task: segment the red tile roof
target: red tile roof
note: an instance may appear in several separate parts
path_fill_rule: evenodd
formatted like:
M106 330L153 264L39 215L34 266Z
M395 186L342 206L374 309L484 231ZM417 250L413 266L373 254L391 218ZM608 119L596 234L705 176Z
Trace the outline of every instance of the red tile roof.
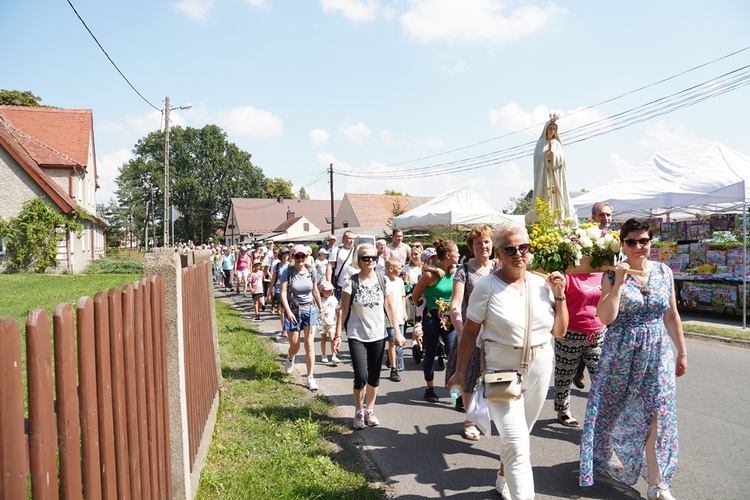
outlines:
M50 108L17 106L0 106L0 118L14 131L13 135L33 159L42 167L60 167L85 168L88 163L90 141L92 136L93 120L91 110L74 110Z
M365 227L386 226L390 225L394 215L394 209L398 208L403 213L419 206L432 199L431 197L396 196L380 194L366 194L346 193L345 197L349 202L360 227Z
M289 219L287 213L292 212L291 218L302 216L306 217L309 221L322 230L330 228L330 223L326 221L326 217L330 217L331 204L329 200L288 200L284 199L280 202L275 199L243 198L232 198L231 202L239 233L246 234L251 232L257 235L272 232ZM338 212L341 200L334 200L334 213Z

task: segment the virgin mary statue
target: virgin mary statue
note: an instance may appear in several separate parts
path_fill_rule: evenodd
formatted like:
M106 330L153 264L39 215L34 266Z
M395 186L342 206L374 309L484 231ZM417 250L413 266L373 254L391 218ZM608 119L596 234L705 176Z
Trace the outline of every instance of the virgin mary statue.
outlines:
M559 118L559 114L553 113L545 126L534 150L534 197L539 198L548 203L552 212L559 210L559 222L569 218L576 224L576 212L571 202L568 190L566 175L566 165L562 145L558 133L558 127L556 122Z

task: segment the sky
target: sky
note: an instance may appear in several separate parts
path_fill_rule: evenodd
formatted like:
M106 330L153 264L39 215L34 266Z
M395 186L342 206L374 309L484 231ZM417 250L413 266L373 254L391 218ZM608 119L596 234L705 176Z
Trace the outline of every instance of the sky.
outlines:
M658 152L717 140L749 157L748 123L750 85L726 91L725 75L750 64L750 3L745 0L630 0L626 2L523 0L130 0L122 3L87 0L31 0L0 3L0 26L5 46L0 88L32 91L48 106L93 110L96 156L101 188L97 193L98 204L113 199L119 167L130 158L136 141L161 127L165 96L173 108L192 103L192 109L171 111L171 125L198 127L216 123L268 177L290 179L296 192L303 186L312 199L330 198L328 167L333 163L335 199L342 199L345 192L382 193L388 188L416 196L436 196L468 185L499 211L534 185L532 156L502 152L526 151L539 137L550 112L558 113L570 190L591 190L610 181ZM661 116L650 116L665 98L693 87L725 93ZM567 142L565 132L590 123L605 134ZM616 130L619 119L636 110L647 120ZM78 19L71 4L128 81L123 78Z

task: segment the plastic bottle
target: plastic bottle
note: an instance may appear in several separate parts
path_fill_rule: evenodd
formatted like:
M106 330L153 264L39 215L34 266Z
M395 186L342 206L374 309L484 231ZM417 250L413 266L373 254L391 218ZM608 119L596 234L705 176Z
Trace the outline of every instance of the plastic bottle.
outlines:
M403 353L403 349L401 346L397 346L396 349L396 365L397 371L404 371L405 369L404 358Z
M450 388L450 398L454 401L458 400L461 396L462 395L462 391L460 387L456 385L455 385Z

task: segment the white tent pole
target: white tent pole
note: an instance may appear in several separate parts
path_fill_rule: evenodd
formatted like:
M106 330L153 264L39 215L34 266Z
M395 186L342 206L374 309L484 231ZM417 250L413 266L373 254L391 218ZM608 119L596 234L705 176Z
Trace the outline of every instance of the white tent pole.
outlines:
M741 288L743 297L742 296L743 308L743 329L746 329L747 313L746 294L747 296L746 288L747 284L746 280L747 272L747 219L746 221L747 213L747 203L745 199L743 202L743 277L742 281L743 285Z

